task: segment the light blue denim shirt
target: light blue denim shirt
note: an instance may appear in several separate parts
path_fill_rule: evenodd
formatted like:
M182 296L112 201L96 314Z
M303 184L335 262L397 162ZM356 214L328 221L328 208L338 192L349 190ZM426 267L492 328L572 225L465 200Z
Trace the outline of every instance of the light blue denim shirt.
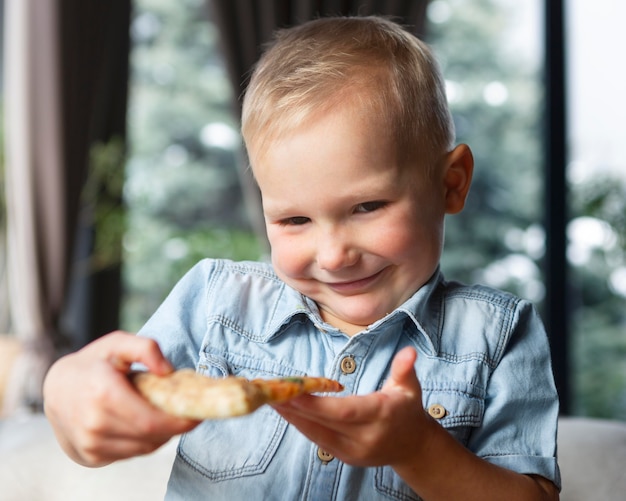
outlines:
M366 394L379 390L389 374L391 359L402 347L413 346L419 351L415 369L423 387L423 407L439 409L439 423L474 453L488 461L521 473L541 475L561 485L556 457L557 400L545 331L532 305L509 294L479 286L470 287L445 281L439 272L404 304L365 330L351 337L323 322L315 303L279 280L268 264L204 259L183 278L139 334L155 338L176 368L190 367L211 377L234 375L250 378L307 375L335 378L345 386L344 394ZM317 447L280 417L271 407L265 406L248 416L204 422L181 438L169 483L166 500L262 500L416 500L420 498L388 467L357 468L320 454Z

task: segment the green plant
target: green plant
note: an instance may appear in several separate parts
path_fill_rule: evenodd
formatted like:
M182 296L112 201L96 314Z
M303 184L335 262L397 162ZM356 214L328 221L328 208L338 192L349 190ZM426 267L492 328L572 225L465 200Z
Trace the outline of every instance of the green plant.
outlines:
M123 193L125 178L125 169L126 149L123 141L117 137L106 143L97 143L92 146L90 153L89 171L82 194L83 212L84 217L90 217L93 222L94 236L92 251L89 258L90 270L95 271L118 265L122 262L122 241L127 225L127 219L126 210L123 204Z

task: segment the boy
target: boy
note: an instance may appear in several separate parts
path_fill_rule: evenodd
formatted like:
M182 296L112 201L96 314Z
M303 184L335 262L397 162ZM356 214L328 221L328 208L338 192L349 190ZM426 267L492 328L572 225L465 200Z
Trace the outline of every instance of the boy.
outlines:
M93 466L153 450L172 436L183 432L168 488L168 499L359 499L448 500L557 499L560 479L555 452L557 405L545 332L531 305L502 291L445 282L438 267L443 241L444 216L462 210L470 184L474 159L467 145L453 146L453 128L438 67L426 47L392 22L378 18L326 18L282 32L256 68L243 101L242 129L254 175L260 187L273 265L207 260L198 264L179 283L140 333L150 339L115 333L56 363L45 382L46 411L64 448L76 461ZM137 361L158 374L188 366L210 376L274 377L306 374L337 379L346 387L344 398L306 396L241 418L198 423L166 416L145 404L129 386L124 373Z

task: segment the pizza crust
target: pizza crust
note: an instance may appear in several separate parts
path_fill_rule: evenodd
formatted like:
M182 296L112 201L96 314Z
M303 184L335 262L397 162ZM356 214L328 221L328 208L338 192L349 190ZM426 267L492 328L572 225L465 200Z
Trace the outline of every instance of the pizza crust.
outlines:
M150 373L136 373L131 376L131 380L139 392L156 407L172 415L198 420L223 418L239 416L251 413L266 403L281 402L305 393L343 391L343 386L337 382L326 378L304 377L293 377L273 379L257 379L250 381L244 378L231 376L223 378L211 378L200 374L191 369L181 369L164 376L160 376Z

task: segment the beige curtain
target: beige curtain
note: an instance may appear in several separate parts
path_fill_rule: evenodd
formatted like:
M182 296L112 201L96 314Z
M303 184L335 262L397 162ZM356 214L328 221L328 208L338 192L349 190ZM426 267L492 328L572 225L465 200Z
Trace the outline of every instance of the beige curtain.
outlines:
M83 237L80 258L90 255L95 229L88 212L79 215L83 188L88 174L91 148L97 143L125 140L131 0L5 0L5 145L6 163L8 281L13 332L21 343L21 355L15 365L6 395L5 412L14 412L21 408L38 409L41 405L41 383L50 363L65 351L79 348L88 341L117 327L119 303L119 264L103 270L88 270L79 275L73 268L79 233ZM79 304L72 308L86 318L82 323L68 320L68 295L70 277L77 281L77 275L84 285ZM125 162L121 160L108 168L123 171Z
M57 29L55 2L48 0L5 0L5 149L6 161L8 282L10 293L10 308L13 332L22 343L21 356L17 359L5 402L5 411L13 412L22 407L37 406L41 400L41 382L53 356L50 333L53 328L52 320L62 307L65 270L65 216L62 212L64 195L62 168L60 102L59 97Z

